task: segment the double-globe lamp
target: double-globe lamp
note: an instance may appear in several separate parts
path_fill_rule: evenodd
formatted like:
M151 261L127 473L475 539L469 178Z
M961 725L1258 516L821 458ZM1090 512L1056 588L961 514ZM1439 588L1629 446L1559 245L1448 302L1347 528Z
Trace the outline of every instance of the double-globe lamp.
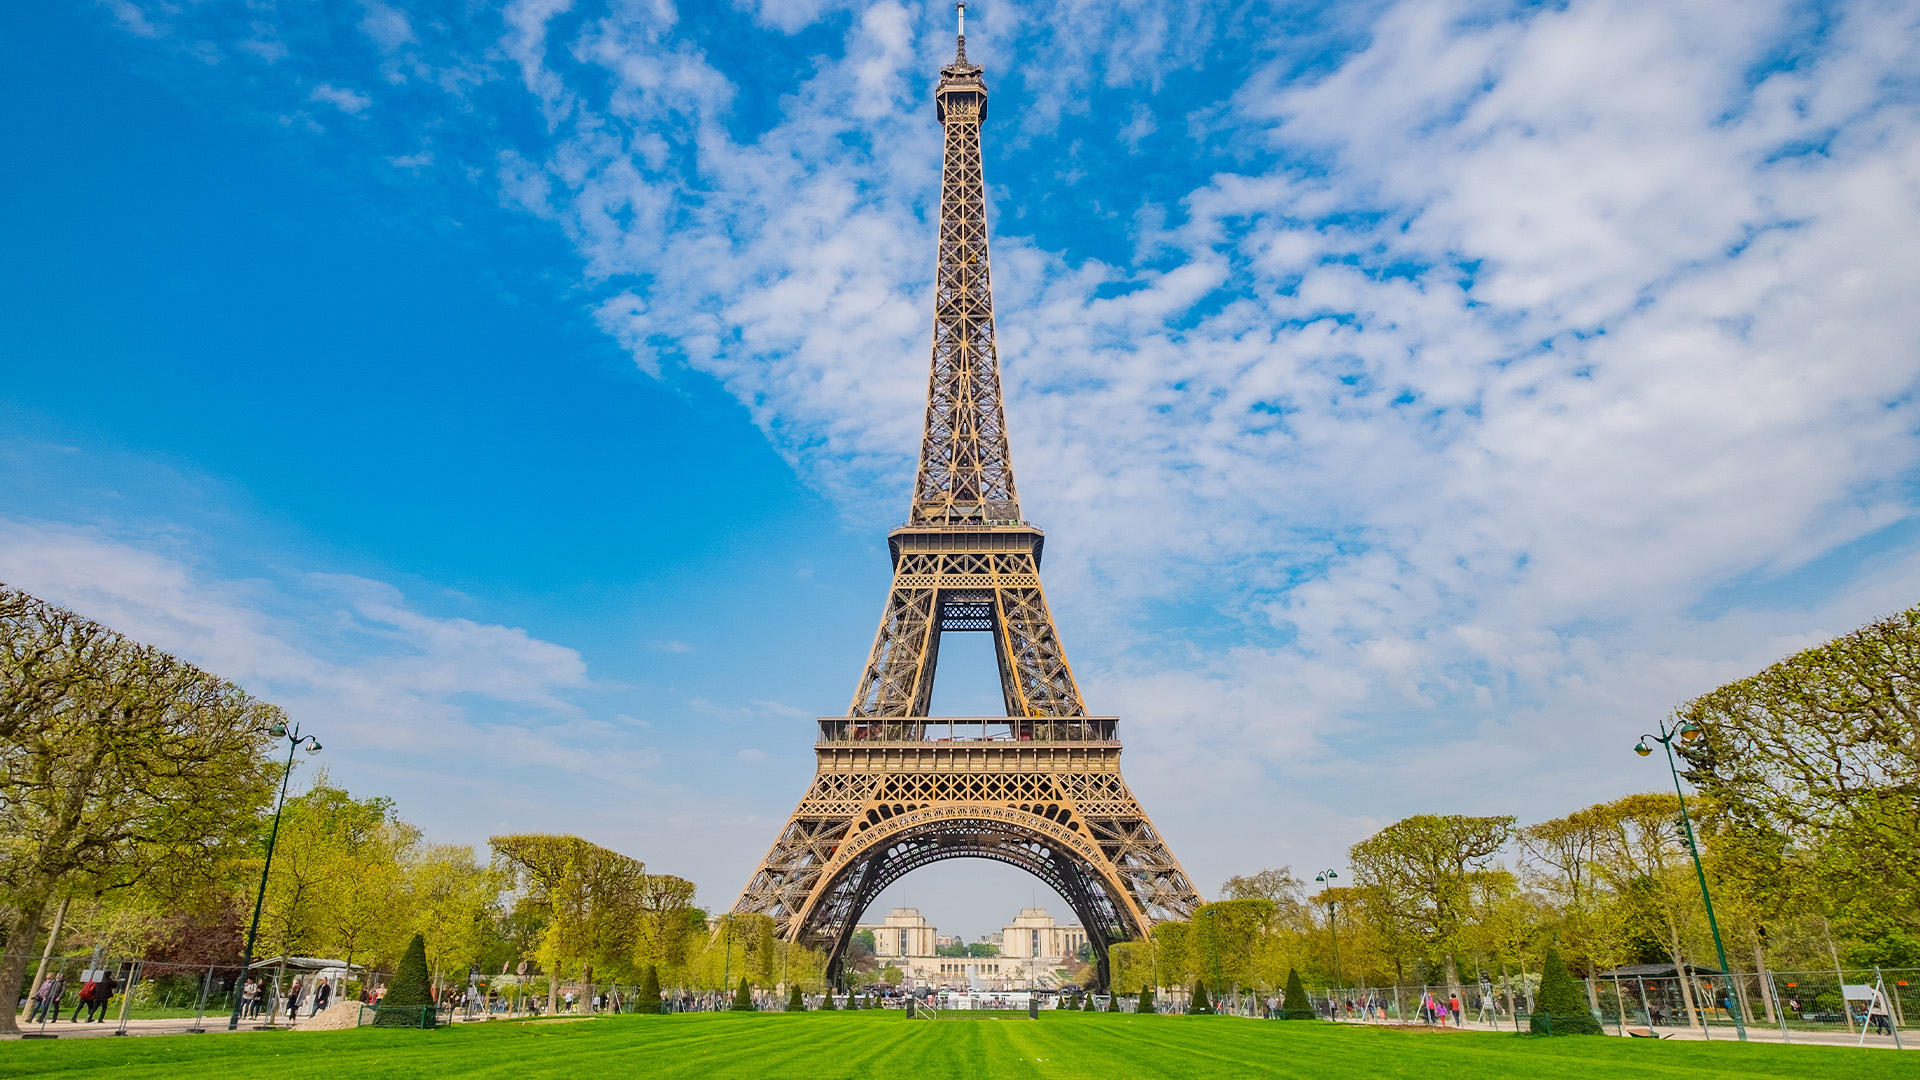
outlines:
M1653 752L1648 739L1660 743L1665 751L1679 801L1681 822L1695 869L1723 978L1732 980L1733 976L1723 945L1703 868L1681 785L1672 745L1676 738L1689 745L1698 743L1706 734L1704 728L1691 721L1685 721L1670 730L1663 719L1658 736L1643 734L1633 749L1638 756L1647 757ZM1742 1008L1735 995L1728 990L1728 1011L1734 1018L1740 1041L1747 1041ZM1677 967L1675 979L1686 979L1689 973ZM1703 1006L1702 1019L1704 1024L1705 1010Z
M229 1021L229 1030L237 1029L243 1005L242 990L251 970L253 953L286 793L292 770L295 752L304 745L309 755L317 755L323 748L316 736L302 735L297 724L291 727L282 719L276 718L264 731L271 738L286 738L289 743L288 758L283 774L252 919L243 954L241 970L234 984L232 1012Z

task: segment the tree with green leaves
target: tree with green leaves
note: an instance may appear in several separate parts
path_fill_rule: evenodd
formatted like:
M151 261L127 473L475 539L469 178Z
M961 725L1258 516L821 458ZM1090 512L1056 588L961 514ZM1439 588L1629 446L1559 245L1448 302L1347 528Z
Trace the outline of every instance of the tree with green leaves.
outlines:
M794 1012L805 1012L804 996L801 987L797 982L790 986L789 998L787 1005L787 1011Z
M656 965L649 964L646 968L636 999L634 1012L645 1014L658 1014L662 1012L662 995Z
M1248 898L1204 904L1194 911L1190 924L1195 974L1208 982L1216 997L1223 989L1235 991L1254 982L1256 956L1274 917L1277 904L1265 898Z
M490 843L509 883L519 888L548 916L541 951L541 963L554 976L549 983L549 1012L556 1006L559 978L575 972L590 985L596 969L618 976L634 967L639 935L651 922L646 908L648 885L645 863L573 836L524 834L492 837Z
M431 1027L435 1023L425 940L421 935L415 933L404 952L394 977L376 1012L375 1027Z
M1188 1010L1188 1014L1211 1014L1213 1009L1207 993L1206 982L1203 978L1195 982Z
M27 974L27 943L42 931L46 910L62 896L114 894L136 889L180 906L206 892L256 839L260 811L269 803L284 766L268 757L275 747L266 729L282 712L210 673L24 593L0 586L0 864L0 909L6 920L4 958L0 958L0 1000L19 1001ZM13 1008L0 1009L0 1033L17 1031Z
M1466 943L1464 931L1474 914L1471 883L1475 874L1491 869L1493 858L1512 836L1514 816L1414 815L1349 848L1349 858L1357 885L1373 902L1383 904L1402 934L1423 944L1427 959L1440 961L1451 994L1461 995L1457 954Z
M747 978L743 976L740 980L730 1006L730 1011L755 1011L755 1007Z
M837 1007L835 1001L834 988L830 983L825 989L823 996L823 1000L819 1011L837 1011Z
M1136 1005L1136 1013L1152 1013L1156 1011L1155 992L1151 984L1143 985L1139 999Z
M1153 961L1156 973L1156 986L1175 987L1182 985L1194 976L1192 957L1192 927L1186 922L1168 920L1155 924L1150 932L1154 953Z
M1312 1005L1311 1000L1297 969L1289 969L1283 1003L1283 1018L1287 1020L1315 1020L1319 1017Z
M1531 1033L1558 1035L1587 1034L1600 1035L1604 1032L1590 1010L1577 982L1566 967L1556 947L1550 947L1545 957L1540 988L1530 1022Z

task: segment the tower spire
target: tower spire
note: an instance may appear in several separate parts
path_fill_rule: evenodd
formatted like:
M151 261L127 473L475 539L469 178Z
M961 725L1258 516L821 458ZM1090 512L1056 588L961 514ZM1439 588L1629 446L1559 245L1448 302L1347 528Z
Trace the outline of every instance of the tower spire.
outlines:
M935 91L936 113L945 131L930 382L922 446L909 522L914 525L956 526L1018 523L1020 515L1004 421L992 301L980 126L986 115L988 93L980 67L965 60L963 31L956 61L942 68Z
M964 2L956 3L957 15L957 41L956 66L967 64L965 49L965 29L964 25L966 6Z

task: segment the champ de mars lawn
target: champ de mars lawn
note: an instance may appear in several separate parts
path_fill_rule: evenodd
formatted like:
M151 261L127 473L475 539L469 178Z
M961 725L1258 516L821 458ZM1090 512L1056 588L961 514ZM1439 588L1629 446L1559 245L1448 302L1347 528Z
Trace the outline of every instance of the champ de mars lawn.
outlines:
M909 1020L898 1011L793 1014L705 1014L482 1023L432 1031L360 1030L22 1042L0 1045L0 1077L162 1080L240 1076L340 1078L498 1077L502 1080L578 1080L581 1076L716 1080L966 1080L1009 1078L1048 1080L1184 1080L1188 1078L1286 1077L1307 1080L1374 1080L1381 1077L1619 1080L1751 1077L1832 1080L1920 1078L1920 1054L1841 1048L1663 1041L1594 1037L1532 1038L1510 1034L1430 1032L1212 1017L1162 1017L1060 1012L1029 1020L1022 1014L945 1013L939 1020Z

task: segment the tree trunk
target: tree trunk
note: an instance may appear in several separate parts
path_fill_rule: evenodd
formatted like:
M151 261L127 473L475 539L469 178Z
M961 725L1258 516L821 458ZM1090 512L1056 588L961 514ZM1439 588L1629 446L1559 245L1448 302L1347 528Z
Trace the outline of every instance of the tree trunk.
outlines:
M1704 1017L1697 1010L1686 963L1676 937L1671 943L1670 951L1676 970L1676 979L1680 989L1683 1009L1687 1014L1689 1027L1705 1029Z
M1777 1019L1769 980L1770 976L1764 957L1764 950L1757 941L1753 947L1757 973L1760 981L1762 1002L1766 1021L1770 1024L1777 1023Z
M6 993L5 1005L16 1007L22 996L27 996L38 987L28 988L27 995L21 993L29 952L26 948L8 949L0 960L0 993ZM10 923L7 941L11 943L24 941L30 944L40 930L40 921L45 909L45 897L25 898ZM17 1007L0 1008L0 1033L15 1034L19 1032Z
M1502 983L1507 1011L1510 1018L1517 1017L1514 1007L1514 1003L1509 972L1503 956L1501 960Z

